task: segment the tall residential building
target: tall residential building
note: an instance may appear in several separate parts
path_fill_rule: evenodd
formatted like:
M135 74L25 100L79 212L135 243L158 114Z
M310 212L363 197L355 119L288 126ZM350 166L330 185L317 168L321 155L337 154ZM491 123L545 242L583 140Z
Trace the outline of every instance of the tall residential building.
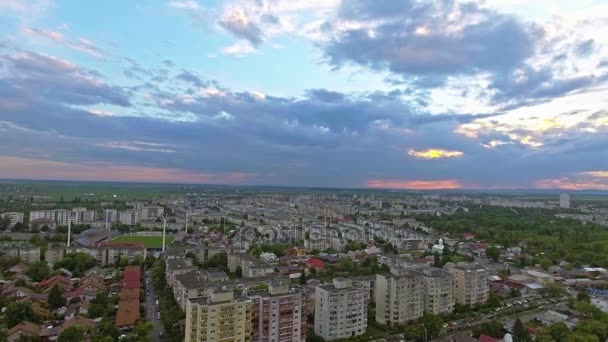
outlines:
M560 196L559 206L562 208L566 209L570 208L570 195L565 193L562 193Z
M489 296L489 292L488 273L486 269L480 265L474 263L460 262L455 264L449 263L444 266L445 269L454 276L454 291L456 303L467 305L472 305L486 302Z
M365 300L368 289L363 288L353 287L351 280L343 278L335 278L332 285L322 285L315 288L315 311L314 330L316 334L322 337L327 341L364 335L367 327L367 306Z
M186 306L185 342L198 342L202 341L211 342L227 341L234 342L246 342L251 341L252 325L252 314L253 304L251 300L236 297L231 289L224 291L220 290L210 293L209 296L195 299L189 299Z
M22 212L8 212L0 214L0 217L4 218L8 218L10 221L9 225L11 229L13 227L18 223L23 223L24 221L24 213Z
M88 210L85 208L73 208L72 211L73 213L72 217L73 221L71 221L75 224L78 224L94 222L96 217L96 211L94 210Z
M424 312L437 315L453 313L454 308L454 277L448 272L444 270L436 268L423 269L424 281Z
M152 207L143 207L141 210L141 219L144 220L151 220L162 217L164 212L164 208L160 206L156 206Z
M381 324L392 325L398 325L415 320L423 316L424 312L424 291L425 285L423 277L421 273L415 271L402 269L398 274L377 274L376 279L376 321Z
M119 215L119 222L122 224L132 226L137 224L140 223L141 219L141 212L138 210L127 210L129 211L120 212Z
M31 223L39 219L45 219L53 222L57 225L62 226L67 226L71 217L73 212L65 209L54 209L56 210L33 211L30 212L29 222Z
M113 209L104 209L103 214L103 220L104 224L106 222L110 225L113 223L118 221L118 214L117 210Z
M306 319L307 312L306 307L307 298L303 293L297 290L290 289L288 285L284 284L270 284L267 292L259 293L253 293L248 297L253 300L252 342L304 342L306 337L307 324Z

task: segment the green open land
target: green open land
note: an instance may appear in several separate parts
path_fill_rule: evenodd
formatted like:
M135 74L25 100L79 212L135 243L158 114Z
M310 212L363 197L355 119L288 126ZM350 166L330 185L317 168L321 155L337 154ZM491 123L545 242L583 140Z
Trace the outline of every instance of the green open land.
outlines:
M120 243L143 243L146 248L162 248L162 236L150 236L128 235L122 235L124 236L119 236L113 239L111 242ZM174 239L174 236L166 236L166 246L169 246Z

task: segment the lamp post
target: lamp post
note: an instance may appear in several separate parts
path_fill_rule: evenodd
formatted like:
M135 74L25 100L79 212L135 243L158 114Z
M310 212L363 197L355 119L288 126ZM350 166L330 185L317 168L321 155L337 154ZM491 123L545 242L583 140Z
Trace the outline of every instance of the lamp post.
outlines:
M425 333L424 342L427 342L428 338L428 331L424 323L421 323L421 324L424 329Z

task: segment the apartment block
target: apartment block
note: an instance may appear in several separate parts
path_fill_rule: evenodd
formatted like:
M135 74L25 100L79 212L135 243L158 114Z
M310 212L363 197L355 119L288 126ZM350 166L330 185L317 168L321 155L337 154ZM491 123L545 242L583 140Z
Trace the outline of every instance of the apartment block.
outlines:
M415 271L402 269L398 274L377 274L376 279L376 321L381 324L392 325L398 325L415 320L423 316L424 312L424 294L425 286L424 279L421 273Z
M41 257L41 251L40 247L34 246L26 241L0 241L0 256L9 256L18 257L24 262L29 264L36 261L40 261Z
M144 220L153 220L157 218L161 218L163 216L164 212L164 208L160 206L153 206L149 207L143 207L141 210L141 219Z
M306 307L307 300L305 295L298 290L290 289L288 285L284 284L270 284L267 292L252 293L249 297L253 302L252 342L305 342L307 326L306 317L307 312Z
M332 285L322 285L315 288L315 322L314 329L315 333L328 341L344 338L349 338L362 335L365 333L367 326L367 306L365 302L365 298L368 290L364 288L353 287L351 280L343 278L335 278Z
M103 220L104 224L106 222L110 224L114 223L118 221L118 214L117 210L113 209L105 209L103 212Z
M436 268L431 268L423 270L424 288L424 312L437 315L448 314L452 313L454 309L454 277L448 272L444 270Z
M56 209L54 210L32 211L30 213L29 222L31 223L35 221L40 219L44 219L52 222L58 225L63 226L67 226L69 222L72 212L65 209Z
M186 308L185 339L186 342L198 342L202 341L211 342L225 341L238 342L247 342L251 341L252 326L252 313L253 305L252 301L244 298L236 297L232 290L223 291L219 290L211 293L206 297L192 299L188 300Z
M73 212L72 217L72 222L75 224L90 223L95 221L96 217L96 211L94 210L88 210L85 208L73 208L72 211Z
M119 212L119 220L120 224L128 225L131 226L135 225L141 222L141 211L139 210L127 210L129 211Z
M487 302L489 294L488 271L479 264L463 262L458 263L449 263L444 266L445 269L454 276L455 302L463 305L473 305Z
M24 223L24 213L22 212L8 212L0 214L0 217L5 218L9 218L10 220L9 226L12 228L13 227L18 223Z

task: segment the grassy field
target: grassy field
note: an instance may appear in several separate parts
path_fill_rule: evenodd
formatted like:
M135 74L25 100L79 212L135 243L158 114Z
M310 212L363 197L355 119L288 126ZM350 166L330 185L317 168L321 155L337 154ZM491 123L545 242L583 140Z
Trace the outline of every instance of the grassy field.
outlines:
M125 235L114 238L111 242L122 243L135 243L139 242L144 244L146 248L162 248L162 236L149 236L129 235ZM170 236L166 236L166 246L169 246L174 239L174 237Z

